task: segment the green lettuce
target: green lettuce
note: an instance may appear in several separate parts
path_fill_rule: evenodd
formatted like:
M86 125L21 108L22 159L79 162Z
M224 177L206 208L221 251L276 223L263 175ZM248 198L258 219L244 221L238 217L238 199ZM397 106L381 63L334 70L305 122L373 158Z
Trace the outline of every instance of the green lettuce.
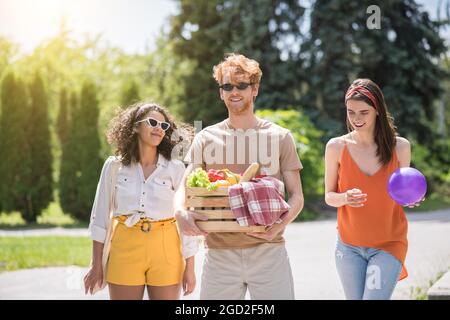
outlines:
M187 186L190 187L201 187L206 188L210 191L216 190L217 189L217 185L209 181L207 172L201 168L197 168L197 169L190 173L187 178Z

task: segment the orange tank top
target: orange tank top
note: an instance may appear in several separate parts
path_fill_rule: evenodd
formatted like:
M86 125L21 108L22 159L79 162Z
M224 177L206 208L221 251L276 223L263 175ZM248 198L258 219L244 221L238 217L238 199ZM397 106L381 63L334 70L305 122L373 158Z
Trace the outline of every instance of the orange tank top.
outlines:
M374 174L370 176L362 172L348 151L347 144L345 144L341 157L338 172L338 192L341 193L351 189L356 188L367 194L367 200L363 207L357 207L343 206L338 208L338 231L342 241L350 245L380 249L390 253L402 263L402 271L400 275L399 280L406 278L408 274L404 264L408 246L407 235L408 223L404 212L402 206L396 203L388 194L388 180L390 176L399 166L395 149L392 158L390 162L382 167Z

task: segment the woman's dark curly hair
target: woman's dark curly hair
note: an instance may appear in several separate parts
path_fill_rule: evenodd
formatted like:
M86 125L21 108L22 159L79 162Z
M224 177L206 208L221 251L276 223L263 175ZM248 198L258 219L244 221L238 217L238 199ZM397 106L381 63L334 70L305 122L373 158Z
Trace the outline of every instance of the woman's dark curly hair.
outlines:
M120 157L123 165L127 166L134 162L138 162L140 158L138 143L138 135L135 129L138 126L137 121L144 119L152 110L160 113L164 116L166 122L170 123L170 128L166 131L163 139L157 148L157 153L163 155L167 160L171 160L173 148L179 143L184 140L192 141L194 131L192 127L183 123L176 124L172 117L169 113L166 108L154 103L144 103L140 102L132 105L124 109L120 109L117 115L111 120L107 134L108 143L116 145L115 155ZM173 134L177 130L181 130L183 134Z

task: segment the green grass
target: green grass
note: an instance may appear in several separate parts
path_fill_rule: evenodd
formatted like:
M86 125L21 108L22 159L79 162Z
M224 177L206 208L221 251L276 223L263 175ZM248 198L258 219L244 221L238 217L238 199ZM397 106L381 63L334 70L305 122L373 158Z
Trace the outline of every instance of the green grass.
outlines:
M420 287L414 287L416 288L411 288L411 295L413 300L427 300L427 290L429 289Z
M69 215L63 212L58 202L52 202L42 213L39 217L38 215L37 223L33 223L27 224L19 212L5 213L0 213L0 229L30 229L43 228L54 227L77 228L82 228L88 226L88 222L80 222L73 218Z
M446 273L444 272L439 272L434 278L429 280L427 286L421 287L417 287L411 288L411 295L412 299L417 300L428 300L428 294L427 296L428 290Z
M0 271L11 271L20 269L44 267L55 266L66 266L70 265L87 266L90 261L92 251L92 242L89 238L81 237L42 236L44 237L0 237Z

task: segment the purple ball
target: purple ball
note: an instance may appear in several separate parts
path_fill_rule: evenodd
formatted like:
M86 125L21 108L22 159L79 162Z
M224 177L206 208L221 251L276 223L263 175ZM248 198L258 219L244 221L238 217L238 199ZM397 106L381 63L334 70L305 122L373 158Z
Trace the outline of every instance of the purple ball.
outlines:
M392 173L389 179L388 184L388 192L392 199L402 206L405 205L413 204L421 200L424 196L427 190L427 185L426 180L424 176L421 172L416 169L409 167L404 167L396 170Z

